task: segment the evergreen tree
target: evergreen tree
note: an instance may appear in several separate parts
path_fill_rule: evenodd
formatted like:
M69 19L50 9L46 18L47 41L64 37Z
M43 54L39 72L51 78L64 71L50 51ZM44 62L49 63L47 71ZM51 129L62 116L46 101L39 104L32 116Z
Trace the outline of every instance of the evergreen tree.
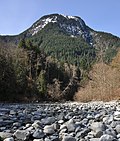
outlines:
M0 51L0 101L14 101L15 96L16 92L16 80L15 73L13 67L12 60L11 56L6 53L6 54L3 53L4 51L1 53Z
M31 41L28 39L25 41L25 44L28 50L29 48L29 50L33 49L33 45Z
M42 69L38 77L37 82L37 86L38 92L39 92L41 97L44 98L46 96L47 90L46 80L45 75L45 73Z
M26 46L25 39L23 39L19 42L18 47L20 48L24 48L25 50Z

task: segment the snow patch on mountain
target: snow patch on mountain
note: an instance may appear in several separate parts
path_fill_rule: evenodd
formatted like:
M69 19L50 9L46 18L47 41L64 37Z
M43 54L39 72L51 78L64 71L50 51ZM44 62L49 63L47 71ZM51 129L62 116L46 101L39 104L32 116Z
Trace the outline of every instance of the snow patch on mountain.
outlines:
M56 23L57 21L57 16L53 18L49 18L43 19L40 21L39 21L34 25L33 26L30 32L32 33L32 36L39 32L41 30L49 23Z
M77 21L79 20L77 17L73 16L61 15L64 17L68 19L73 19Z

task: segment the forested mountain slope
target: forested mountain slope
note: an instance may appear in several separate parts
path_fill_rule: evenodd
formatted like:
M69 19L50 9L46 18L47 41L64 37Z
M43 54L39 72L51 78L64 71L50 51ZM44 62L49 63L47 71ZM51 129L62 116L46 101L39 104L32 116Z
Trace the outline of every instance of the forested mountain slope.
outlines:
M95 75L94 68L100 66L112 69L113 65L111 65L114 59L119 52L120 42L120 38L108 33L106 33L95 31L86 25L84 21L80 17L74 16L68 16L57 14L50 14L42 17L36 22L28 29L19 35L13 36L0 36L0 87L1 85L0 94L0 101L25 101L48 100L60 101L63 100L73 100L73 96L77 100L81 100L81 90L87 90L89 83L93 85L95 83L91 83ZM103 77L102 72L98 77ZM79 90L79 92L74 96L75 92ZM98 86L99 87L98 83L95 84ZM119 86L116 88L119 89ZM89 93L86 95L90 95ZM92 98L89 99L92 100Z

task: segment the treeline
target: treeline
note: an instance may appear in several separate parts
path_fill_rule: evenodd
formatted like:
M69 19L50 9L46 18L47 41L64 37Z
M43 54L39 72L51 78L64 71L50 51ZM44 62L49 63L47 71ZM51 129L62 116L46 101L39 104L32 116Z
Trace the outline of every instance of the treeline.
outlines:
M97 58L99 58L96 60L101 59L101 53L102 55L103 60L106 64L110 64L111 63L113 58L116 56L118 51L119 51L120 45L120 38L113 35L109 33L101 32L94 32L93 36L94 42L94 46L96 49Z
M26 40L22 39L19 44L18 47L6 47L4 46L0 47L0 97L0 101L8 101L12 102L25 101L48 100L56 100L56 101L65 99L66 95L66 92L63 96L62 92L68 86L71 81L77 81L80 77L80 73L79 69L73 69L73 66L68 65L66 62L66 64L62 64L56 59L51 58L53 57L47 57L44 52L39 49L38 47L33 45L30 40ZM71 98L72 100L72 95L71 97L67 97L69 101ZM73 90L76 91L76 89ZM77 87L77 82L76 85Z

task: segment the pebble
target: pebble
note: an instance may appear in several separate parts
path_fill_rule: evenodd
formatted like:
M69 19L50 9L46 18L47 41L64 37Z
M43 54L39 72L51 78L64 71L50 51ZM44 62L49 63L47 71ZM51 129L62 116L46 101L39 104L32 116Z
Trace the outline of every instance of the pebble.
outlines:
M91 129L95 132L104 131L105 129L105 125L101 122L93 122L91 125Z
M44 131L43 132L47 134L51 134L55 133L54 127L50 125L46 125L44 128Z
M100 137L100 141L113 141L114 139L114 137L110 135L106 134L105 134Z
M4 139L7 138L9 138L13 135L10 133L4 132L0 132L0 137Z
M15 138L12 137L4 139L4 141L14 141L14 139Z
M17 140L23 140L23 141L28 139L30 134L31 133L26 130L18 130L14 133L14 137L15 136Z
M64 136L62 141L76 141L76 139L74 137L70 136Z
M120 133L120 124L118 124L115 128L116 131L119 135Z
M42 130L37 130L33 133L33 137L37 139L40 139L44 137L44 134Z

